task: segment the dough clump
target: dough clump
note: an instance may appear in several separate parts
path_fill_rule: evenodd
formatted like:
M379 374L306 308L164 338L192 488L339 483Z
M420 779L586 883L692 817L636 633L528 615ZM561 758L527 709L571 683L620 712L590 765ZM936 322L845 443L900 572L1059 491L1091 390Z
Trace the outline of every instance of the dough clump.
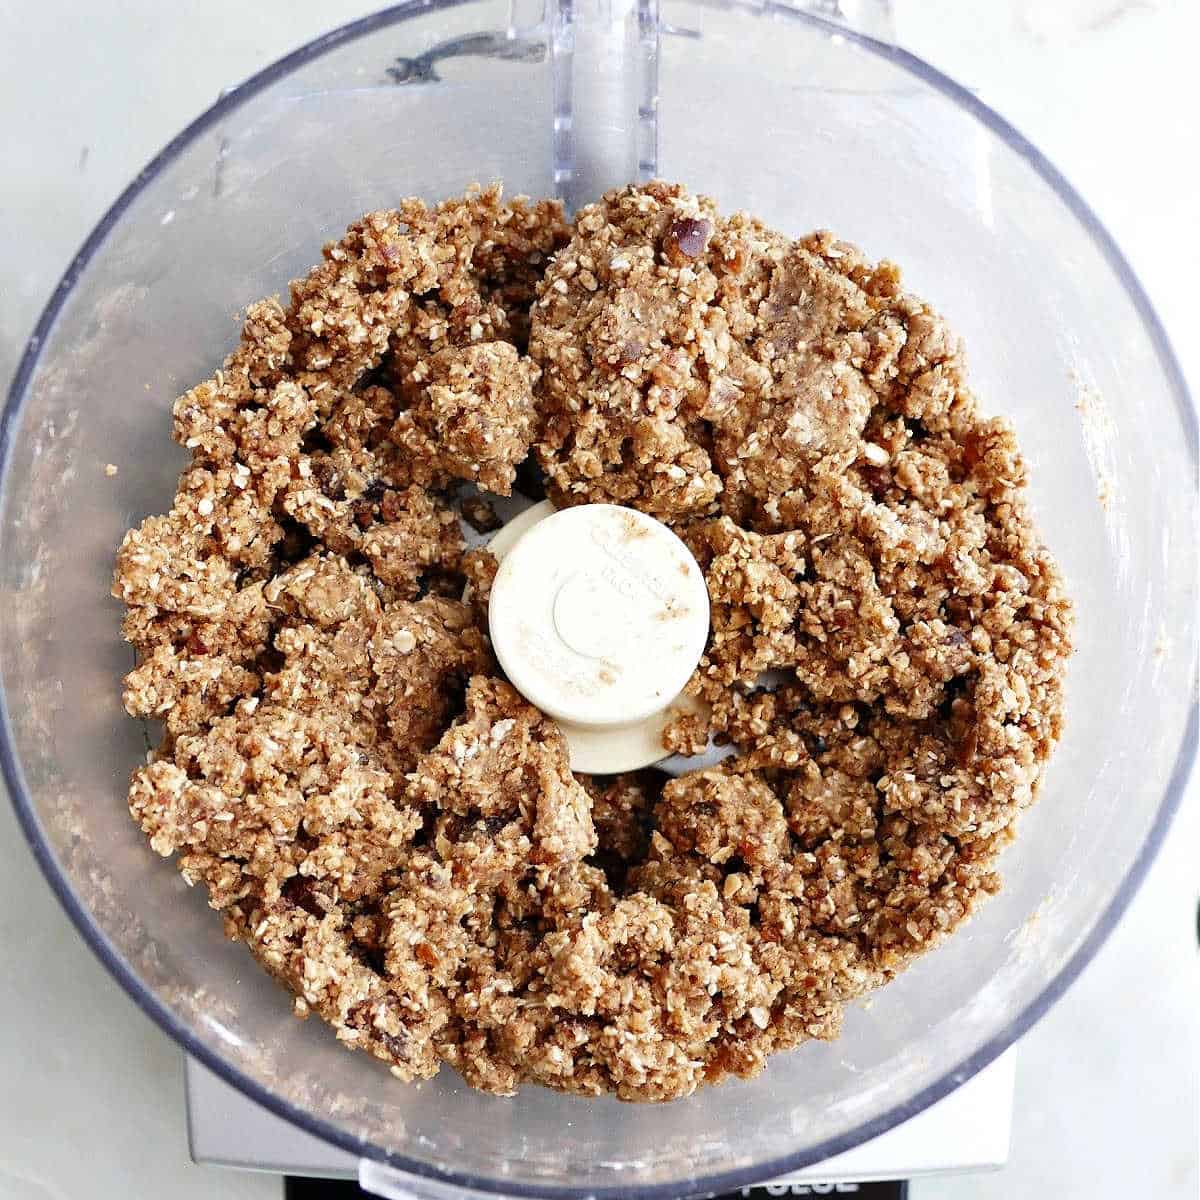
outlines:
M957 927L997 884L996 858L1034 797L1060 728L1072 606L1027 511L1025 468L1010 427L977 411L958 340L929 306L902 290L899 271L822 232L795 240L659 181L612 192L567 223L555 202L505 201L495 186L431 207L414 200L360 219L290 294L250 306L239 345L222 369L176 401L173 435L192 453L171 509L127 533L113 582L138 659L123 692L131 716L163 722L163 742L131 779L129 807L156 850L207 891L227 930L349 1046L368 1050L406 1081L431 1076L447 1062L476 1087L507 1095L526 1082L634 1100L669 1100L730 1075L753 1076L773 1053L837 1034L846 1004L886 982ZM701 703L669 728L663 754L733 743L737 756L672 780L653 770L609 778L572 775L560 730L502 679L486 634L494 558L465 546L460 513L480 530L498 523L483 493L532 492L540 476L555 504L630 504L670 524L695 552L710 590L713 628L689 690Z

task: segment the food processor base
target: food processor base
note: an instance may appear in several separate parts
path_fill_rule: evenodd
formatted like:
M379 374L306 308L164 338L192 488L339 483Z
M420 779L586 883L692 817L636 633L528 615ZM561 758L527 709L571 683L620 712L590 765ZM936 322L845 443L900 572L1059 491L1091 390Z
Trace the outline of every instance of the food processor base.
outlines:
M1008 1051L941 1100L882 1135L823 1162L767 1183L777 1184L909 1179L922 1176L1000 1168L1008 1158L1015 1071L1015 1048ZM359 1179L360 1159L310 1135L254 1103L190 1057L185 1072L190 1154L195 1163L292 1175ZM386 1166L371 1164L372 1170L392 1174ZM401 1188L406 1177L395 1171L395 1181Z

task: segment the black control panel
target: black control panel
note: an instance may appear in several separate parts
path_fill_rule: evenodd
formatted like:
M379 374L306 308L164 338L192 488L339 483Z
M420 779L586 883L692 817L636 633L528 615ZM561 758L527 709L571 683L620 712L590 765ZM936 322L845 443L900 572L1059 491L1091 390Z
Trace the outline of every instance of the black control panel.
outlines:
M715 1198L715 1200L773 1200L792 1197L850 1197L854 1200L907 1200L908 1186L906 1181L845 1182L825 1183L817 1182L761 1185L748 1187ZM286 1177L284 1192L285 1200L373 1200L368 1193L364 1192L354 1181Z

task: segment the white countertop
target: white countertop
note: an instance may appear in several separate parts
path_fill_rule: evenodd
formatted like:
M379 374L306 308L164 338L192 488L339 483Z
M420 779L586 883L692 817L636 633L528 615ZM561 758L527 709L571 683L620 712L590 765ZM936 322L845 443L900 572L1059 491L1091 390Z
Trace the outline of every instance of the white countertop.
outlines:
M83 6L72 0L0 3L0 107L7 119L0 150L0 221L5 249L0 275L0 380L6 383L33 322L67 261L99 215L149 157L225 87L332 25L375 6L307 0L135 0ZM1197 45L1200 41L1200 5L1193 0L896 0L900 42L972 87L1034 140L1085 194L1127 253L1160 312L1196 390L1200 390L1200 340L1193 331L1200 263ZM1200 972L1196 942L1200 791L1195 780L1162 854L1119 928L1068 994L1019 1045L1012 1157L1002 1173L922 1182L912 1188L916 1200L1032 1196L1052 1184L1059 1196L1094 1200L1136 1193L1168 1200L1194 1200L1198 1190L1197 1001ZM181 1053L140 1014L81 944L36 869L6 803L0 804L0 1200L103 1200L148 1197L278 1200L279 1180L195 1167L186 1156Z

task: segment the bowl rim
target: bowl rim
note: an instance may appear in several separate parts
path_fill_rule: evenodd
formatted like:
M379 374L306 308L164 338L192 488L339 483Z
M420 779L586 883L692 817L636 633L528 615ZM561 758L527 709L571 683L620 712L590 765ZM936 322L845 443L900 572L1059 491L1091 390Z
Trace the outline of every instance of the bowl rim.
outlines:
M978 1073L1032 1027L1066 991L1108 937L1141 884L1178 809L1197 756L1198 704L1194 694L1182 742L1155 818L1124 879L1070 958L1035 998L997 1034L910 1099L857 1126L805 1150L728 1171L651 1185L593 1184L585 1192L597 1200L677 1200L681 1184L689 1194L730 1192L808 1167L876 1137L921 1112ZM290 1103L248 1076L201 1040L147 987L95 922L60 869L34 810L17 757L5 696L0 689L0 771L27 842L45 878L83 940L138 1007L190 1055L251 1100L305 1132L354 1155L371 1159L436 1184L483 1193L562 1200L582 1194L578 1188L529 1182L513 1186L501 1178L448 1170L379 1147ZM1175 401L1195 471L1197 460L1197 412L1180 365L1164 329L1138 277L1097 215L1057 168L1012 124L951 78L904 49L798 7L800 0L699 0L705 4L744 10L748 15L785 17L842 39L902 69L956 104L1027 162L1079 222L1118 279L1138 315ZM466 4L471 0L407 0L334 29L302 45L225 92L156 154L113 202L74 256L45 306L25 346L0 415L0 491L1 495L24 398L51 330L84 271L132 202L197 138L258 93L333 50L413 17Z

